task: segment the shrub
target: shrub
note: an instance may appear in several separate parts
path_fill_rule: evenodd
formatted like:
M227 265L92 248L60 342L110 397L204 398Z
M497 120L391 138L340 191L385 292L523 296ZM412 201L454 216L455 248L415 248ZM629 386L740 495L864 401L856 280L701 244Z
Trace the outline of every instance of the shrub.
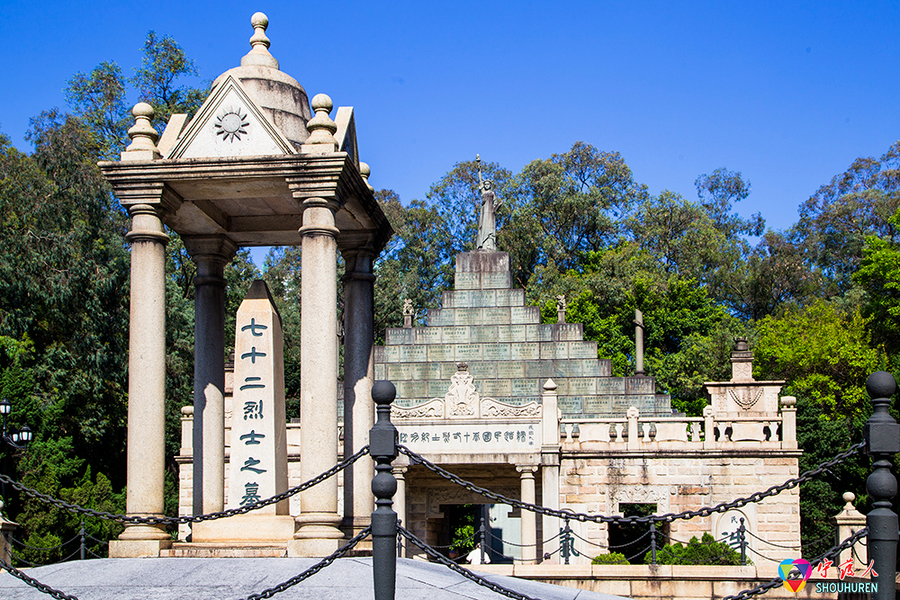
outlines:
M630 564L624 555L624 554L617 552L612 552L607 554L603 554L596 556L592 559L591 564Z
M700 541L695 537L691 538L690 542L686 545L677 542L663 546L657 553L657 564L696 565L741 565L740 554L727 544L723 542L716 542L710 533L705 533ZM644 558L644 564L652 564L652 553L648 551Z

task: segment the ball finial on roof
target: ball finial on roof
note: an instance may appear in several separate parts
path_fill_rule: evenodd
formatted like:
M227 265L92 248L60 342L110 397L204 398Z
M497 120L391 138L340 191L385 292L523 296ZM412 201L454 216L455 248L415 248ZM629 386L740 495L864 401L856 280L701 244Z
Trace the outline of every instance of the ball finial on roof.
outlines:
M303 146L305 152L309 151L318 153L335 151L339 148L337 141L334 137L337 127L335 123L329 116L333 106L333 101L328 95L320 93L312 97L311 106L316 114L307 122L307 129L310 134Z
M251 65L266 66L278 69L278 61L273 57L269 51L270 41L266 34L266 30L269 23L268 17L263 12L255 12L251 18L251 24L254 29L254 33L249 40L252 47L249 53L241 59L241 65L246 66Z

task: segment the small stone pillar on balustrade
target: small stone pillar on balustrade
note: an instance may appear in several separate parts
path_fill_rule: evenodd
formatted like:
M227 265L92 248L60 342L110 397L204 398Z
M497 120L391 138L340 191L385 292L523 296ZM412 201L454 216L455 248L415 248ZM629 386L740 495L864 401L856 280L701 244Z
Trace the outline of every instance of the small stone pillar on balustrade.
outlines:
M197 267L195 306L195 385L193 415L193 514L221 511L224 506L224 355L224 269L239 248L258 246L302 246L301 343L302 478L309 479L336 464L338 453L337 257L340 251L348 268L344 276L345 322L345 454L353 454L363 445L372 422L373 336L372 263L393 232L367 181L369 167L358 159L353 108L341 107L332 121L332 99L321 93L308 102L304 87L283 71L269 49L268 18L260 12L252 16L251 48L236 67L218 76L196 116L172 115L161 137L151 124L154 109L143 102L134 108L135 125L128 131L132 141L119 160L98 165L131 219L131 276L127 488L126 512L134 516L162 516L165 458L165 262L168 228L180 235ZM289 555L324 556L338 548L342 537L336 477L304 492ZM130 525L110 547L111 557L157 556L173 542L169 533L157 525ZM374 500L368 485L373 467L362 461L345 474L354 498L345 504L343 519L355 531L366 527Z

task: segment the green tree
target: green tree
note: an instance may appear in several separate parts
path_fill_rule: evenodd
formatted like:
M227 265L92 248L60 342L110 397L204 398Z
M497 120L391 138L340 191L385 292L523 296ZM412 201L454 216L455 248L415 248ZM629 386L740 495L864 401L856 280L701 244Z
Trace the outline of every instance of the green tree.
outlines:
M155 112L153 120L155 126L160 133L172 114L181 113L190 115L196 112L202 103L207 93L207 89L176 85L180 78L198 76L199 72L193 61L187 57L183 49L172 37L167 35L159 36L154 31L150 31L145 40L141 67L135 69L135 74L130 81L138 89L140 101L149 102L154 108Z
M791 229L792 239L803 249L811 264L821 269L827 280L833 283L831 294L840 294L853 287L852 276L857 270L863 258L863 249L868 235L890 240L898 233L889 220L900 208L900 142L896 142L879 160L873 157L862 157L855 160L845 172L835 176L829 184L824 185L801 206L799 222Z

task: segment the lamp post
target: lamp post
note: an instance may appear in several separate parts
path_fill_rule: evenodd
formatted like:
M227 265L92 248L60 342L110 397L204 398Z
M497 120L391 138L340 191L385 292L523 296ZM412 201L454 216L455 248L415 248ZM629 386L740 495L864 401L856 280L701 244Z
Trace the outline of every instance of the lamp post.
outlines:
M33 440L33 433L28 425L24 425L21 430L7 429L7 418L12 409L12 405L5 397L0 402L0 415L2 415L2 429L0 429L0 441L4 442L15 450L26 450L28 445ZM5 483L0 482L0 498L5 498Z

